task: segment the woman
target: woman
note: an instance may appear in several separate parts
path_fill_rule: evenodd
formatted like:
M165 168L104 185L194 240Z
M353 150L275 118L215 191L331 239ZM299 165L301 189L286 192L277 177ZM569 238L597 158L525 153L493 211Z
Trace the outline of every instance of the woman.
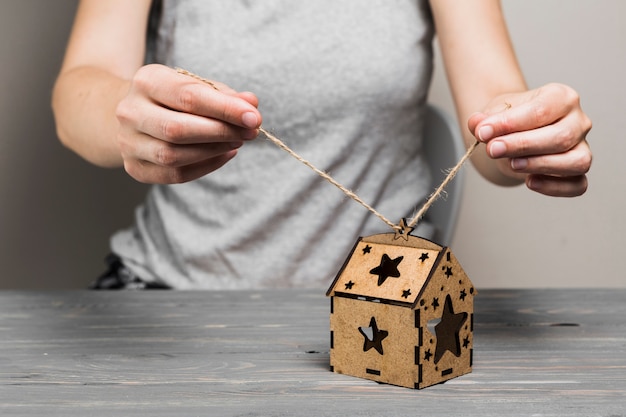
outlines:
M468 145L478 139L487 145L473 156L473 164L486 179L501 186L525 183L530 190L553 196L576 196L585 192L592 155L585 138L592 124L581 109L577 93L565 85L551 84L529 91L517 63L498 0L454 1L450 0L388 1L316 1L303 4L286 1L213 1L82 0L54 92L53 103L60 141L92 163L107 167L123 166L136 180L154 184L146 201L137 212L135 226L114 235L111 248L117 256L111 276L127 275L135 281L176 288L243 288L273 286L325 286L330 282L357 236L381 232L384 225L286 155L263 141L253 141L263 120L279 137L393 220L408 216L427 192L428 179L420 151L422 116L432 69L432 39L435 27L459 119L467 123L465 134ZM217 89L172 69L179 66L213 80Z

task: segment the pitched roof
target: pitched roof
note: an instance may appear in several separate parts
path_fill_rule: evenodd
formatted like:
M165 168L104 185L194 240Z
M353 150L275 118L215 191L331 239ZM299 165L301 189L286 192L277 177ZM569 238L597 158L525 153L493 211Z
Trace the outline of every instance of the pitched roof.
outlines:
M327 292L327 296L336 295L352 298L366 299L370 301L396 304L408 306L414 306L423 288L432 274L434 266L439 265L439 259L448 249L428 240L412 236L398 237L392 233L388 233L359 239Z

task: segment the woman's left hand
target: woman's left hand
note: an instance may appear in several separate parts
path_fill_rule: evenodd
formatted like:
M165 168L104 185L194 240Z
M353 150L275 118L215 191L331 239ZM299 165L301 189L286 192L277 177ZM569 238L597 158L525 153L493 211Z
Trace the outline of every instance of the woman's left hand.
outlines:
M501 172L510 177L525 178L526 185L529 189L546 195L570 197L582 195L587 189L587 173L591 166L592 154L585 137L593 126L589 118L582 110L578 94L570 87L560 84L549 84L537 89L519 93L501 95L490 102L482 112L473 114L468 121L468 127L477 139L486 144L487 154L493 159L498 160L498 166Z

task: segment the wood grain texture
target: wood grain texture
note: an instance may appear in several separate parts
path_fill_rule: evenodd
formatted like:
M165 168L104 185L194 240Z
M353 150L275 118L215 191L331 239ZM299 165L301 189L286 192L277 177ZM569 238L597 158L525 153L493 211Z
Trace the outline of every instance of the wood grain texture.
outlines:
M626 290L481 290L475 301L474 368L472 373L424 390L412 390L329 372L329 301L322 291L281 290L245 292L0 292L0 416L8 416L329 416L340 415L363 416L452 415L475 416L557 416L626 417Z

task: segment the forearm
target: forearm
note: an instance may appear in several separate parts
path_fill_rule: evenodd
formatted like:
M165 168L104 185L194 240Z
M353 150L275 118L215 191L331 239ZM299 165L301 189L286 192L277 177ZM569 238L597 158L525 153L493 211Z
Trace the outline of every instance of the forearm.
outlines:
M145 33L151 0L80 0L62 67L53 91L52 104L58 135L63 144L94 164L106 167L122 166L122 161L116 140L119 126L116 116L117 105L128 93L130 80L142 64L145 53Z
M104 167L117 167L122 165L122 159L117 145L116 138L119 125L115 115L115 110L119 102L127 93L129 86L129 82L100 69L93 67L77 67L61 73L58 78L53 91L52 106L57 128L58 137L63 144L93 164Z
M499 96L504 94L525 91L527 87L514 54L498 1L490 0L482 0L467 2L460 2L449 0L431 0L439 41L449 83L455 103L457 115L466 142L468 146L476 140L472 132L467 129L466 122L473 113L481 110ZM493 160L483 151L475 153L471 160L481 175L491 182L501 185L515 185L523 182L523 176L512 171L505 160ZM501 111L508 105L502 100Z
M591 165L592 155L585 138L591 127L591 121L582 110L577 92L566 85L552 83L528 91L512 47L498 0L474 0L470 2L451 0L430 0L449 81L457 108L458 116L468 144L478 139L486 145L472 160L478 171L491 182L502 185L514 185L524 181L529 189L546 195L570 197L583 194L587 187L586 174Z

